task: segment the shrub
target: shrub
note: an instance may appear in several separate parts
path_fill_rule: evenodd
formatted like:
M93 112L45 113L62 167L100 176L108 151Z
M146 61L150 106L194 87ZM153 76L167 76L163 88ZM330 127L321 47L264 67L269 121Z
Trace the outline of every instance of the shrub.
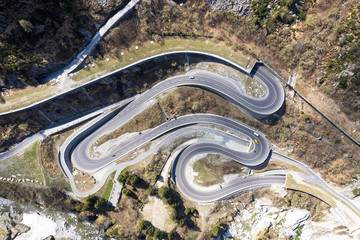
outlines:
M219 227L218 226L214 226L212 229L212 236L217 237L219 234Z
M147 194L151 196L154 196L157 192L157 191L156 187L152 186L150 186L147 190Z
M161 197L163 199L168 199L170 196L170 189L168 187L164 186L160 187L160 188L158 192L159 197Z
M140 181L140 178L136 175L132 175L132 176L127 178L126 182L132 186L136 186Z
M154 176L154 180L157 181L160 175L157 173L155 173Z
M94 205L95 209L99 209L106 206L107 202L104 198L98 198L95 203Z
M140 230L144 230L148 228L151 224L149 221L144 220L140 220L138 223L139 227Z
M83 212L82 212L78 215L77 219L78 217L78 220L83 222L84 221L92 221L96 220L97 216L94 213L87 211Z
M179 227L183 227L185 224L186 220L187 219L183 218L178 221L178 225Z
M352 78L351 81L355 86L360 86L360 74L358 74Z
M148 235L153 237L156 229L152 226L149 226L146 230L146 235Z
M92 195L88 196L85 200L85 202L91 204L89 205L94 205L95 203L98 199L98 197L94 195Z
M85 202L83 205L83 207L81 211L88 211L93 209L93 204L90 202Z
M81 212L84 206L84 203L81 203L77 205L75 209L76 211Z
M176 234L175 230L173 230L169 232L168 235L168 240L173 240L174 239Z
M123 171L119 174L118 179L119 182L124 184L127 180L127 179L129 176L129 175L128 171Z
M352 192L355 196L358 195L359 195L360 191L360 189L356 188L357 189L353 189Z
M125 196L130 196L132 192L131 191L131 190L124 188L123 187L122 192Z
M186 208L184 212L186 216L187 216L194 213L195 209L193 208Z
M341 77L340 77L339 81L339 85L342 89L346 89L348 85L347 83L348 79L348 78L347 76L343 76Z
M154 236L154 238L161 239L163 239L165 237L165 233L159 229L155 229Z
M91 195L87 197L83 202L76 206L76 211L88 211L93 209L95 204L98 199L98 197L94 195Z

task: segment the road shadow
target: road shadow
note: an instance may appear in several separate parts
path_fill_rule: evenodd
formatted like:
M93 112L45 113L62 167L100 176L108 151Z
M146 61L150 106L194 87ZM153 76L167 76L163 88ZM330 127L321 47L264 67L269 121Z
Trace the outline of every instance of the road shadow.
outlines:
M266 118L258 119L261 122L267 125L268 125L272 126L277 124L282 118L282 117L286 112L286 101L284 101L283 104L278 111L267 117Z
M254 170L260 170L265 169L268 165L270 161L272 154L272 150L270 150L268 156L264 162L259 165L254 167L249 167L252 168Z

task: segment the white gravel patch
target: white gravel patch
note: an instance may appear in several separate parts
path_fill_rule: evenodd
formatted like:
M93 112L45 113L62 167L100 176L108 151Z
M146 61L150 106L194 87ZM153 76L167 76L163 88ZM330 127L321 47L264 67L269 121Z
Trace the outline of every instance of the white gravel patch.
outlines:
M232 140L228 140L225 142L225 146L232 150L242 152L247 152L249 148L246 146L245 146L239 142L237 142Z
M228 174L223 177L224 179L224 181L223 185L229 184L228 183L232 180L233 180L237 178L239 178L240 175L243 175L243 171L241 172L238 173L240 174Z
M223 145L232 150L242 152L248 152L249 150L249 146L247 146L244 142L244 141L248 141L248 139L244 137L242 138L233 135L229 132L222 132L224 133L220 136L213 133L209 133L209 137L214 139L215 141L219 142L219 144ZM236 141L237 138L241 139L243 141Z

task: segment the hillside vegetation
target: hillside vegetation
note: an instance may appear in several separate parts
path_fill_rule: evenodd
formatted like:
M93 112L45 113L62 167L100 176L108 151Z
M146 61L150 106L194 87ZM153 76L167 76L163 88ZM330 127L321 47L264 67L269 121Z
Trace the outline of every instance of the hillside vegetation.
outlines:
M54 70L75 56L82 46L89 42L95 32L99 27L111 15L111 11L126 2L122 0L111 1L107 6L103 7L98 4L96 0L85 0L65 1L55 0L50 1L44 0L28 0L22 1L10 0L0 1L0 87L22 87L24 82L27 84L36 84L36 82L32 82L33 78L42 73Z
M161 42L164 37L179 37L189 39L207 39L226 43L234 49L238 49L265 62L275 69L285 80L291 73L298 73L297 87L306 97L312 86L317 88L331 98L340 99L337 103L349 118L354 121L358 120L360 115L359 54L360 5L355 0L341 1L295 1L291 0L283 1L258 0L253 1L247 14L241 16L229 10L215 11L204 1L187 0L185 6L170 4L166 1L154 1L148 0L142 2L132 16L122 22L120 28L115 28L101 44L101 56L106 55L119 56L122 50L151 39Z

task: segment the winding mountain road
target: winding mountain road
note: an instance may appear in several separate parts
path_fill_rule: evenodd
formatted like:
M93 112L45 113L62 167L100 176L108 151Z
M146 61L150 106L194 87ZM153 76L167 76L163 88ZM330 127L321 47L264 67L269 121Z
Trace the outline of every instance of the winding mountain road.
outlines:
M253 167L263 164L271 155L271 149L270 144L265 135L246 125L231 119L211 114L192 114L172 119L145 133L137 135L116 147L106 156L94 159L88 156L88 151L95 141L105 134L113 131L121 126L147 108L147 103L163 92L178 87L185 86L200 87L214 92L222 96L249 114L257 118L264 118L278 111L283 105L285 98L284 91L279 81L270 73L258 66L254 68L253 77L258 79L265 85L267 93L264 98L255 98L245 95L241 85L236 81L210 72L197 70L184 75L174 77L164 80L139 96L117 114L105 120L101 120L93 124L91 128L85 128L81 131L76 133L77 137L66 143L59 155L65 175L71 178L71 173L73 167L93 174L147 143L169 132L182 127L198 124L212 124L221 126L243 134L253 141L254 147L251 152L238 152L215 144L207 143L197 144L189 146L184 152L180 157L177 162L182 165L173 165L176 169L175 180L182 192L188 197L197 201L208 202L217 200L237 191L262 186L267 186L273 184L285 184L285 175L251 177L247 179L238 179L214 194L205 195L197 192L189 187L183 174L178 174L184 171L183 166L192 156L203 153L216 153L225 155L246 166Z
M267 94L264 98L255 98L245 95L241 85L235 81L210 72L200 71L193 72L187 75L177 76L163 81L139 96L120 111L114 111L97 118L90 122L91 126L81 128L66 140L59 153L59 162L64 173L69 179L75 193L79 193L75 186L72 174L73 167L91 173L101 170L110 165L113 166L117 160L147 143L174 130L192 125L203 124L214 124L239 132L248 137L254 146L250 152L241 152L210 142L203 142L190 145L181 151L172 166L172 178L182 193L190 199L200 202L209 202L219 200L237 192L275 184L284 185L286 180L286 175L280 173L265 175L253 175L242 178L233 179L225 185L214 191L200 191L192 188L188 181L185 170L191 159L198 155L211 153L223 155L248 167L258 166L266 162L271 156L272 152L270 144L265 135L246 125L231 119L211 114L194 114L172 119L157 127L137 136L118 146L105 157L94 159L88 156L88 150L97 139L105 134L115 130L146 109L149 101L161 93L174 88L184 86L200 87L217 93L250 115L256 118L264 118L278 111L285 101L284 90L274 75L261 66L261 63L257 62L252 70L248 71L233 63L220 57L210 54L193 51L178 51L157 55L134 63L91 81L94 82L133 66L162 56L176 54L199 54L203 56L210 57L223 61L245 74L258 79L266 86ZM60 70L48 75L44 82L55 78L59 80L67 78L68 74L77 69L84 60L113 25L137 4L140 0L131 0L127 6L110 19L99 31L88 45L71 63ZM332 189L311 171L294 160L275 153L281 159L299 167L306 172L310 172L308 181L312 180L327 189L331 189L331 193L347 203L354 212L359 212L356 206ZM26 107L2 113L0 115L4 115L32 107L55 98L53 96ZM34 141L35 138L21 144L6 155L7 156L15 152L28 142ZM359 144L345 133L318 110L314 108L353 141ZM307 100L300 95L304 100L312 106Z

